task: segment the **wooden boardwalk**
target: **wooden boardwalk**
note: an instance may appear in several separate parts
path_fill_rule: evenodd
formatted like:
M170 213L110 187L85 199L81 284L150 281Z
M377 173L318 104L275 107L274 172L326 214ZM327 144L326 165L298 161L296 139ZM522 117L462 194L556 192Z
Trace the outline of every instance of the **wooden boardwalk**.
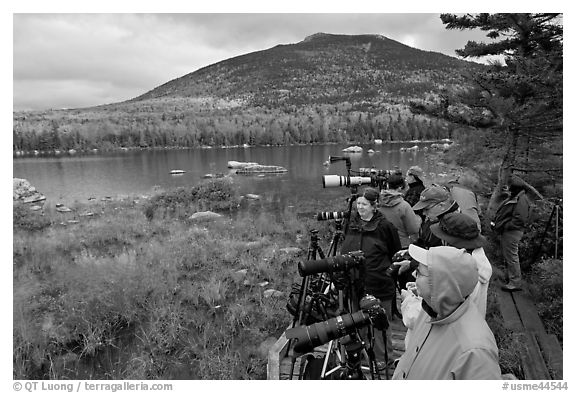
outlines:
M289 352L291 352L284 332L281 336L270 350L268 356L268 362L267 379L272 380L296 380L301 379L302 374L301 367L301 361L304 356L293 358ZM396 317L391 321L389 330L392 332L392 343L395 357L398 358L405 352L404 341L406 329L401 320ZM313 356L319 357L325 354L327 345L316 348ZM292 362L294 359L294 367L292 368ZM294 371L291 373L291 369Z
M556 336L546 333L533 301L522 292L507 292L497 289L498 300L505 327L511 330L516 337L518 342L526 344L520 348L521 354L522 367L526 380L563 380L563 352Z

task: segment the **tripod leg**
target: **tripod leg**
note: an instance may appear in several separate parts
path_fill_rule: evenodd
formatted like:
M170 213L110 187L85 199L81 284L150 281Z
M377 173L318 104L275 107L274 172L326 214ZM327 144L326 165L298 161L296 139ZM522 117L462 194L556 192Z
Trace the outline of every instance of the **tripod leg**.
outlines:
M388 351L387 334L387 330L383 330L382 332L382 336L384 344L384 348L385 368L385 374L386 380L390 380L389 369L389 362Z

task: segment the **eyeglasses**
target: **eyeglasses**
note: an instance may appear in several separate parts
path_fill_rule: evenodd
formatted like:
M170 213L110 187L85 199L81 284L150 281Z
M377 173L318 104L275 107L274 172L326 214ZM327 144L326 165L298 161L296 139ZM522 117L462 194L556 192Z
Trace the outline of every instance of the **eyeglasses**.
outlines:
M416 269L413 274L416 279L419 276L427 277L430 275L426 274L429 272L423 273L423 270L420 264Z

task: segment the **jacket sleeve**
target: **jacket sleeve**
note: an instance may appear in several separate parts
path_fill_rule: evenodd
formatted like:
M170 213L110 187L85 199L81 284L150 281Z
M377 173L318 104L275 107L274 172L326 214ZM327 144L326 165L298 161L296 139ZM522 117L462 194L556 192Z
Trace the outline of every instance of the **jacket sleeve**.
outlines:
M451 371L452 378L456 380L498 380L502 379L497 353L493 351L483 348L476 348L463 353L456 361Z
M392 251L391 256L395 254L397 252L402 249L401 243L397 229L391 224L390 223L390 228L389 230L391 234L390 241L390 246Z
M405 205L404 213L402 219L404 223L404 227L406 230L408 236L417 235L419 231L421 223L421 218L413 211L411 207Z
M506 224L505 229L509 230L520 229L524 229L528 223L529 210L529 206L527 197L523 194L518 196L518 201L512 213L512 217L510 221Z

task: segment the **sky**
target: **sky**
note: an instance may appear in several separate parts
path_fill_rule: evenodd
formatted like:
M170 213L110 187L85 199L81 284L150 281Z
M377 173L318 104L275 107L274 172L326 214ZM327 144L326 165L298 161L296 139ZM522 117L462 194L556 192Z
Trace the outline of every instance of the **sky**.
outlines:
M455 56L455 49L462 48L468 40L489 41L484 32L446 30L437 13L271 13L81 13L13 13L13 110L36 110L85 107L123 101L140 95L162 84L214 63L240 55L280 45L300 42L310 35L319 32L339 34L379 34L413 47Z

